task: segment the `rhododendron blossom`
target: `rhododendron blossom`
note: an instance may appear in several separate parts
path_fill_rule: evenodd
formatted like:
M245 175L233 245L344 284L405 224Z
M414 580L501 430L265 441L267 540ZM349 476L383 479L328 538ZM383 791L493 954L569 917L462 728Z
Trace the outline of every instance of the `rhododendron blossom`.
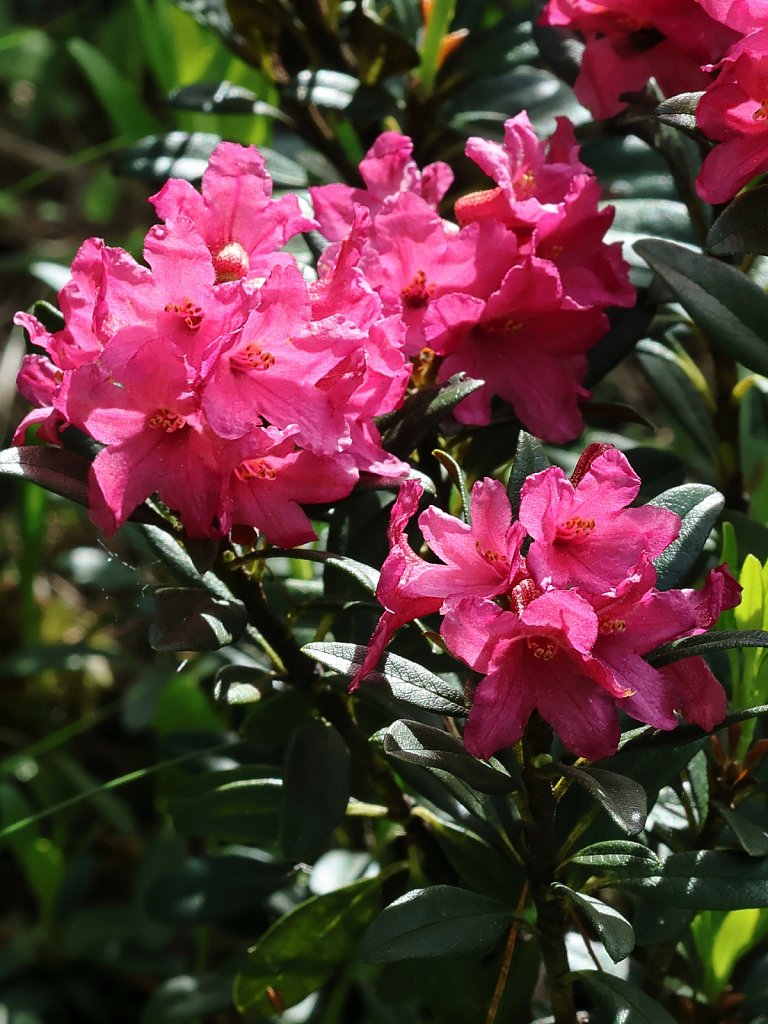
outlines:
M418 519L427 544L444 564L425 563L411 548L405 536L406 523L415 512L421 488L413 481L404 485L392 511L391 545L376 595L385 607L364 662L351 684L354 689L373 668L397 628L419 616L439 611L443 617L440 631L451 653L483 676L473 693L464 739L467 751L484 759L521 738L534 709L550 724L570 751L594 761L615 752L620 733L618 710L662 730L676 727L678 713L709 730L725 715L725 694L704 660L694 656L657 670L643 657L670 640L699 633L711 627L722 609L738 604L740 589L723 565L710 573L702 590L657 589L653 560L679 535L680 517L661 506L628 507L640 484L622 452L599 443L586 449L570 481L556 466L533 475L522 486L519 521L514 519L501 483L483 479L472 488L472 526L430 507Z
M768 27L747 36L733 47L718 65L719 75L706 91L696 109L697 124L704 134L718 143L706 157L696 183L699 194L708 202L719 203L728 201L755 176L768 171Z

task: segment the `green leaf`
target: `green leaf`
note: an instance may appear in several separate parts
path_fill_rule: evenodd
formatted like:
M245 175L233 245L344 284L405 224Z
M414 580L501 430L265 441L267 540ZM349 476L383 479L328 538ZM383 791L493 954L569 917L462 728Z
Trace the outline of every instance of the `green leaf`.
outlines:
M217 83L199 82L174 90L169 96L167 101L171 107L182 110L188 110L219 114L250 114L266 116L290 125L292 120L278 108L262 100L251 90L227 81Z
M383 748L386 754L404 761L442 770L461 779L481 793L492 794L508 793L516 788L515 782L497 760L493 760L494 767L468 754L460 740L443 730L419 722L399 720L390 725L383 734Z
M560 883L553 883L551 889L563 894L582 911L593 926L611 959L617 963L629 956L635 945L634 933L631 925L622 914L599 899L575 891Z
M663 1024L675 1024L674 1018L657 1002L624 979L604 972L592 971L581 971L576 976L586 987L595 1004L596 1013L593 1024ZM590 1023L594 1020L591 1014Z
M653 667L659 667L687 657L711 654L717 651L739 648L768 648L768 631L760 630L721 630L680 639L661 646L644 657ZM718 729L724 727L719 725Z
M447 821L436 816L429 823L430 831L464 886L477 892L517 904L524 881L522 870L495 846L464 825Z
M467 712L461 690L413 662L388 652L381 660L379 669L369 674L365 679L369 685L381 688L396 699L404 703L440 714L454 716L465 716ZM329 643L310 643L302 648L304 653L342 675L354 676L367 655L367 647L333 642Z
M730 828L744 851L751 856L758 857L768 856L768 833L764 829L747 818L718 801L712 803L718 810Z
M524 431L520 431L514 461L507 487L507 495L510 501L512 518L516 517L519 512L520 502L520 493L525 480L532 474L548 468L550 462L541 444L536 438Z
M642 831L648 813L646 793L642 786L634 780L614 772L592 767L586 768L563 765L558 765L558 770L575 781L597 799L615 823L628 834L633 835Z
M0 474L26 479L36 483L49 491L70 499L83 506L88 507L88 477L90 462L83 457L63 449L39 446L22 446L3 450L0 454Z
M636 356L649 381L672 415L689 434L701 452L710 459L717 450L718 439L713 423L712 413L704 396L686 369L686 364L680 354L667 344L650 339L643 339L636 347Z
M569 859L569 863L605 869L627 869L638 874L646 873L653 874L658 872L661 862L655 852L642 844L624 840L598 842L582 849Z
M407 398L398 410L377 418L376 423L382 435L382 443L386 449L401 458L405 458L428 436L436 431L440 423L449 417L454 407L463 399L482 386L485 382L466 378L461 374L452 377L438 389L422 389Z
M700 91L683 93L676 95L665 100L656 107L655 115L662 123L691 132L697 132L696 109L704 93Z
M651 310L645 306L635 306L629 309L612 309L608 311L610 326L609 331L588 351L588 366L583 385L591 390L615 367L633 351L640 340L646 336L652 317ZM640 200L646 208L651 205L647 199Z
M164 134L149 135L120 153L115 162L116 172L121 175L139 178L153 184L161 184L170 178L182 178L193 183L199 182L207 168L210 156L221 140L220 136L213 133L172 131Z
M279 829L280 845L286 858L291 861L303 860L315 852L344 816L350 794L350 758L346 744L336 729L318 720L312 720L300 725L296 730L286 751L284 770L283 796Z
M116 68L101 51L81 38L70 38L66 44L67 50L89 82L118 134L130 139L137 139L154 131L158 125L137 94L133 86L123 78Z
M283 1007L291 1007L321 987L334 973L353 958L362 933L378 908L378 890L385 879L392 873L392 869L373 878L363 880L329 893L311 897L275 922L248 952L248 964L235 980L234 993L235 1004L240 1012L251 1016L273 1018L275 1007L269 996L276 993Z
M288 871L285 865L262 860L254 856L226 854L217 856L193 856L187 858L171 870L158 875L145 893L144 906L153 917L165 922L183 924L211 921L240 915L255 909L276 889L280 888L287 881Z
M370 963L389 963L404 959L470 956L480 954L494 946L510 928L514 915L511 909L497 900L449 885L436 885L411 891L388 906L376 919L366 933L362 949L363 960Z
M660 240L644 240L635 244L635 249L674 293L676 297L709 340L747 368L763 375L768 375L768 343L766 339L766 324L768 320L768 296L738 269L713 258L672 243Z
M696 909L728 910L768 906L768 857L750 857L737 852L704 850L673 854L663 861L659 873L642 877L624 877L619 881L620 886L673 906Z
M185 1022L197 1022L203 1017L227 1010L231 1006L232 1000L231 990L232 980L230 976L209 973L194 975L179 975L165 981L152 992L142 1011L140 1024L181 1024Z
M327 551L310 549L298 549L268 549L262 553L264 558L276 557L283 558L287 557L318 562L335 568L357 580L366 590L373 594L376 590L380 575L379 571L368 565L346 556L333 554Z
M432 454L441 465L446 469L460 496L462 504L462 518L465 523L471 523L471 498L465 475L460 465L448 452L441 449L435 449Z
M758 254L768 254L768 185L761 185L739 195L729 204L712 225L706 240L706 248L715 255L725 255L749 253Z
M724 497L711 486L703 484L685 484L664 492L650 501L650 505L671 510L681 517L682 522L679 537L653 561L658 575L657 586L660 590L671 589L679 584L698 557L724 505Z
M247 624L247 613L244 605L238 601L218 599L203 589L162 587L155 590L155 616L149 631L150 644L156 651L213 651L233 642L241 636Z
M172 803L171 812L176 828L185 835L232 842L250 842L266 848L275 843L281 807L282 783L280 779L270 778L241 779L222 783L210 778L204 781L208 788L194 795L176 798Z

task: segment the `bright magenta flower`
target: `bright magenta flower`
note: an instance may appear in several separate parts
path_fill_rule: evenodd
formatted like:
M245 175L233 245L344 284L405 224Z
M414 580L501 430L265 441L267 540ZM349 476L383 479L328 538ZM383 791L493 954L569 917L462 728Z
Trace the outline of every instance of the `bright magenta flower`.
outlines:
M628 507L638 494L640 481L623 454L615 448L597 454L575 484L556 466L528 477L521 491L520 520L534 540L527 554L528 567L540 587L577 587L594 594L607 594L633 574L644 558L654 559L678 536L680 519L674 512L648 505L637 508Z
M718 77L705 93L698 105L696 115L698 125L707 136L718 143L706 157L697 180L697 192L710 203L725 203L754 177L768 171L768 27L747 36L732 48L720 63Z
M719 59L737 37L733 31L709 16L697 0L593 0L549 0L541 19L544 24L575 30L583 34L586 44L574 90L579 100L598 118L609 117L621 111L626 103L619 98L623 93L642 91L650 78L654 78L666 96L704 89L710 80L700 66Z

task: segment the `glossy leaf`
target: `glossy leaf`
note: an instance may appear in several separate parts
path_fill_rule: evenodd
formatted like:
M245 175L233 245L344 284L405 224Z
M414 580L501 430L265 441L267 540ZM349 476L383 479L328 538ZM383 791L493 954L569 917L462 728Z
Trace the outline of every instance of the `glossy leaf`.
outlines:
M710 654L718 651L742 648L768 648L768 631L760 630L717 630L712 632L684 638L665 644L645 656L647 661L654 666L659 667L687 657Z
M291 125L291 120L278 108L258 98L256 94L250 90L227 81L217 83L199 82L176 89L168 98L169 105L178 109L220 114L247 114L264 115Z
M259 906L274 890L279 888L287 881L288 871L287 866L250 856L225 854L217 856L191 856L170 870L157 876L144 896L144 905L149 913L160 920L172 923L184 923L210 921L244 914Z
M90 467L90 462L81 456L60 448L37 446L21 446L0 451L0 474L29 480L50 491L70 499L83 506L88 507L88 475Z
M210 156L221 140L220 136L210 133L173 131L168 133L149 135L120 153L116 160L116 171L120 174L159 184L172 177L179 178L195 183L200 181L207 167Z
M186 1021L193 1024L204 1016L226 1010L231 1006L232 1000L231 990L232 982L231 976L209 973L192 975L179 975L165 981L153 990L142 1012L140 1024L181 1024Z
M413 662L388 652L381 660L378 669L367 676L365 685L381 688L404 703L440 714L463 717L467 713L461 690ZM302 648L303 652L329 668L346 676L353 676L366 657L367 647L340 643L310 643Z
M631 925L624 916L612 907L597 898L577 892L559 883L553 883L552 890L565 896L580 910L593 926L606 951L616 964L630 955L635 944L634 933Z
M248 952L248 964L235 978L234 994L235 1004L241 1013L254 1017L273 1017L276 995L280 1004L286 1008L294 1005L322 986L332 974L349 962L356 952L360 937L378 908L379 888L390 872L360 881L326 894L311 897L277 920Z
M385 908L369 928L363 941L362 956L368 963L387 963L405 959L471 956L481 953L495 945L510 927L513 919L513 910L497 900L449 885L437 885L411 891Z
M664 860L658 874L641 877L623 877L619 886L673 906L696 909L728 910L757 907L768 907L768 857L753 857L730 851L689 851L673 854Z
M614 840L595 843L580 850L568 860L572 863L605 870L609 873L611 868L626 869L642 874L646 872L652 874L659 870L661 862L655 852L642 844L624 840Z
M665 100L656 107L655 115L662 123L691 132L697 131L696 109L704 93L700 91L683 93L676 95Z
M558 765L559 771L571 778L597 799L615 823L626 833L632 835L639 833L643 829L648 811L646 794L641 785L632 779L604 769L576 767L565 765Z
M399 410L380 417L376 421L381 434L384 447L399 457L405 458L417 447L419 443L436 430L440 423L448 418L454 407L463 399L483 385L483 381L466 379L461 375L455 375L438 389L420 390L406 398Z
M768 295L736 268L681 246L661 240L644 240L635 244L635 249L661 278L710 341L744 366L763 375L768 375L768 345L765 326L768 321Z
M442 730L419 722L399 720L390 725L383 735L383 748L386 754L404 761L442 770L461 779L481 793L492 794L507 793L515 789L515 782L498 761L493 760L493 767L467 753L461 740Z
M653 506L669 509L681 517L681 527L679 537L653 561L658 573L657 589L664 590L678 586L699 555L724 505L724 497L711 486L703 484L685 484L663 492L648 503Z
M605 972L591 971L581 971L577 976L587 989L596 1006L596 1013L590 1016L590 1024L600 1024L648 1024L675 1024L674 1018L655 1000L641 991L628 981Z
M350 784L350 759L347 747L338 731L331 726L315 719L300 725L294 733L285 755L283 792L279 829L280 845L286 858L291 861L303 860L315 852L344 816L349 798Z
M518 439L514 462L510 475L507 487L507 494L510 501L512 517L519 513L520 499L520 492L527 477L532 474L548 468L550 463L541 443L535 437L522 430Z
M714 804L728 825L744 851L752 857L763 857L768 856L768 832L738 812L715 800Z
M164 587L155 592L155 617L149 631L150 644L157 651L213 651L233 642L241 636L247 624L247 615L244 605L236 601L219 599L202 589Z
M195 795L178 798L172 804L171 811L176 828L186 835L233 842L249 842L267 848L274 844L281 810L281 780L273 778L256 778L222 782L212 780L210 787Z
M762 185L742 193L730 202L711 227L706 240L707 250L716 255L725 255L749 253L760 254L768 254L768 185Z

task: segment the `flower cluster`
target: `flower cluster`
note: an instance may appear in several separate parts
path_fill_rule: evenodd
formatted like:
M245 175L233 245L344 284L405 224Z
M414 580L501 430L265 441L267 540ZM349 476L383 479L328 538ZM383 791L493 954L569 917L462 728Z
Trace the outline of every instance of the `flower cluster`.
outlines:
M545 24L578 31L585 40L585 51L574 89L579 100L597 117L609 117L624 109L626 94L641 90L652 77L665 95L705 91L696 111L697 123L708 138L719 143L706 158L696 184L700 195L710 203L729 201L753 177L768 170L768 7L763 0L638 0L549 0L541 18Z
M711 571L702 590L659 590L653 560L678 537L681 522L675 513L656 506L630 507L641 483L622 453L606 445L591 445L584 453L570 479L556 466L530 476L522 487L518 519L514 520L503 484L486 478L473 486L469 525L431 506L417 521L428 546L440 562L424 562L409 545L405 530L422 494L416 481L404 482L392 511L390 531L391 550L383 566L377 596L385 609L352 689L373 669L396 628L414 618L439 611L443 617L440 631L450 651L483 677L475 690L464 736L467 750L483 759L519 740L534 709L551 724L568 750L594 761L615 752L620 733L617 709L662 730L675 728L678 713L709 730L725 713L725 694L704 660L693 656L657 670L642 657L665 642L706 631L723 609L739 603L739 588L724 566Z
M374 418L398 408L409 385L444 380L458 372L490 382L457 407L456 418L466 423L488 423L493 394L508 400L524 425L550 441L570 440L580 432L586 352L607 330L606 305L631 305L634 297L618 247L602 242L613 212L600 209L597 180L579 159L571 125L563 119L548 145L538 142L524 113L508 122L503 145L471 138L467 151L499 185L457 203L460 226L442 220L437 208L453 178L446 164L416 167L410 139L392 132L381 135L360 166L366 188L332 185L311 189L316 219L304 214L296 195L273 198L271 181L256 149L223 143L214 151L199 192L184 180L170 180L152 200L161 221L145 237L144 264L96 239L85 241L73 263L71 279L59 295L65 327L51 334L35 317L21 312L16 318L43 353L26 357L18 381L21 392L37 406L17 430L17 443L31 424L39 424L42 439L58 444L63 426L75 426L103 446L91 466L90 499L92 521L110 534L154 491L180 518L190 536L220 536L235 528L258 528L273 543L287 546L311 540L315 533L300 504L335 501L349 493L363 472L394 479L408 474L408 467L383 450ZM297 233L321 227L329 243L319 262L317 280L308 282L295 257L281 248Z

